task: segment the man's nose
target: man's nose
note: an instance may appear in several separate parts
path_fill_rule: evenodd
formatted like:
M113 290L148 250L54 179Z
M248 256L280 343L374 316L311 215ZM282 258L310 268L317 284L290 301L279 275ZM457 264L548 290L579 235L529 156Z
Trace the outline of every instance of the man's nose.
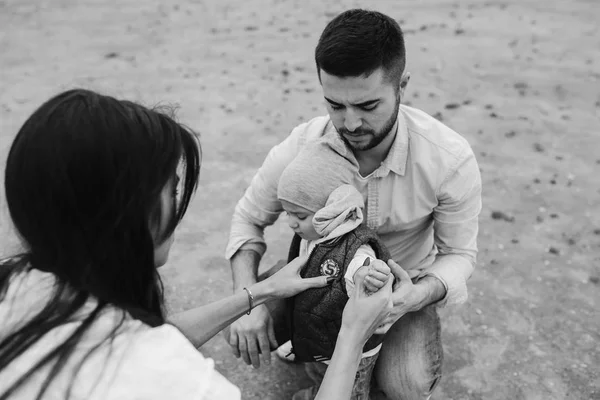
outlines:
M362 125L361 119L355 112L350 109L348 109L345 114L344 119L344 125L347 130L351 132L353 132Z

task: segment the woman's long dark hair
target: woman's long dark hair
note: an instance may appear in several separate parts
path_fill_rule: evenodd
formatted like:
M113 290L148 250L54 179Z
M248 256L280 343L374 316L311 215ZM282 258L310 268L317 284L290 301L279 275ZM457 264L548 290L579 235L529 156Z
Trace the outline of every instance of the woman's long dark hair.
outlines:
M162 285L154 261L154 247L169 238L184 215L197 184L200 166L200 147L196 136L165 113L149 109L129 101L122 101L86 90L70 90L48 100L25 122L14 140L8 156L5 173L6 196L11 218L26 247L25 252L0 266L0 302L12 275L29 268L53 273L58 279L52 298L43 309L23 326L0 341L0 371L48 332L69 320L91 297L99 300L95 310L82 318L80 327L64 342L53 349L19 380L0 396L0 400L7 399L38 369L52 363L52 370L38 394L39 400L98 314L108 305L116 306L147 324L156 326L164 323ZM164 211L160 205L160 194L174 176L183 161L182 192L178 201L173 200L173 210L167 223L160 225Z

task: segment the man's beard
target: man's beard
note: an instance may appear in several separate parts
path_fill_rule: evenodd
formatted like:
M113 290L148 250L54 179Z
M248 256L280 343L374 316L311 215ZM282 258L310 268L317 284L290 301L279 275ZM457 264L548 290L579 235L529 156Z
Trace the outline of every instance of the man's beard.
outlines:
M353 150L364 151L372 149L379 145L390 133L397 120L400 102L400 98L398 97L393 113L381 129L377 132L371 129L366 128L358 128L351 132L344 127L336 129L341 139L345 142L347 146ZM370 139L364 143L352 143L347 137L357 136L357 137L362 135L370 135Z

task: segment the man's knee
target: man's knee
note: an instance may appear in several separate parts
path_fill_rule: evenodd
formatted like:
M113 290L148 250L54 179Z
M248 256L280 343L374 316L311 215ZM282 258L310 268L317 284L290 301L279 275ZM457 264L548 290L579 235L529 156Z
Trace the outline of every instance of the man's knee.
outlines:
M389 399L414 400L427 399L440 381L443 356L443 350L441 342L441 331L439 318L435 309L424 309L419 312L408 314L397 322L387 334L382 347L375 372L377 383Z
M382 392L384 393L387 399L402 400L424 400L429 399L441 379L441 371L434 373L427 371L423 371L404 369L403 374L399 371L388 371L384 373L380 370L376 370L376 374L377 384Z

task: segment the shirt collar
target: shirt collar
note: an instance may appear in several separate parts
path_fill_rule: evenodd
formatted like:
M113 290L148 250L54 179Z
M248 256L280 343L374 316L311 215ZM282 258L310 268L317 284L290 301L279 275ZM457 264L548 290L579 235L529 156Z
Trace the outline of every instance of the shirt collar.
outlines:
M388 169L398 175L403 176L405 175L408 156L409 138L408 130L403 113L400 109L398 115L397 133L391 148L386 158L382 163L382 167Z

